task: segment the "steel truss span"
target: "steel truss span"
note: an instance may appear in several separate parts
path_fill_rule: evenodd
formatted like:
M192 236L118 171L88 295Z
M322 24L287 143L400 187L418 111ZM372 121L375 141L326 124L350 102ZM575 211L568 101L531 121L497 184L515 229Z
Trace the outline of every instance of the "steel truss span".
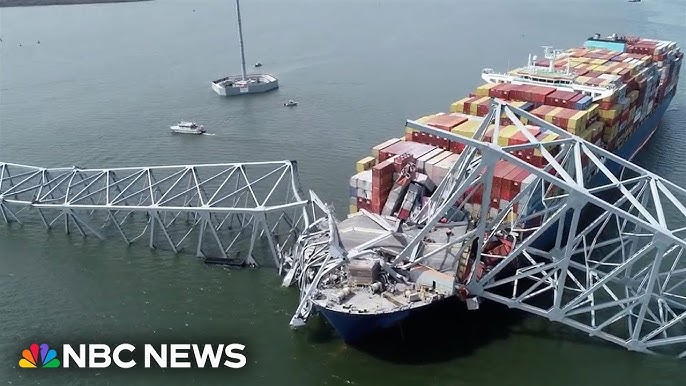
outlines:
M470 231L445 246L460 245L462 258L455 279L456 292L465 298L470 309L478 308L479 299L498 302L563 324L634 351L686 356L686 256L686 190L664 179L503 101L495 100L473 139L407 120L407 127L466 145L455 164L441 182L429 201L403 224L369 213L365 213L387 232L348 251L342 248L333 211L311 192L307 200L302 196L295 161L105 169L41 168L0 162L0 216L7 224L36 218L49 228L61 225L67 230L104 238L114 235L130 243L146 236L151 248L167 246L176 252L189 249L199 256L226 258L256 265L255 250L259 241L273 256L275 265L285 272L284 285L299 284L301 300L290 325L302 325L312 310L311 295L324 275L353 258L368 254L376 240L401 231L409 241L404 249L381 269L397 278L431 254L422 254L428 232L455 206L471 213ZM533 176L506 200L492 201L503 197L494 190L505 188L493 178L497 162L510 164L529 172ZM511 120L528 143L502 147L497 144L501 117ZM515 243L504 255L483 252L485 241L508 233ZM521 118L558 138L547 142L538 140L522 122ZM529 153L545 159L545 167L537 167L525 160Z
M397 263L413 262L425 235L455 203L474 214L476 232L472 238L476 251L471 251L476 262L465 266L465 280L455 281L473 304L481 297L555 321L635 351L686 356L686 330L682 322L686 316L686 206L686 190L599 147L569 133L525 111L495 99L474 140L408 120L408 127L437 136L464 143L466 147L429 202L412 220L424 228L396 259ZM497 189L493 174L497 161L514 165L531 173L535 178L508 202L498 202L495 211L490 209L493 189ZM482 252L483 245L496 231L515 235L516 244L507 256L490 256ZM531 143L502 147L497 145L500 118L507 116ZM527 122L560 136L552 142L539 142L519 119L524 117ZM546 167L537 167L519 158L532 150L547 160ZM492 143L483 143L489 124L494 131ZM483 197L477 203L472 197L478 193Z
M67 233L75 230L83 236L90 235L103 239L113 235L130 244L144 237L151 248L170 248L173 252L189 251L197 256L228 259L237 263L257 265L256 248L270 252L277 267L281 268L284 263L284 251L293 243L303 229L308 228L307 199L302 198L296 161L263 162L96 169L84 169L77 167L45 168L0 162L0 218L7 223L20 223L38 219L48 228L63 227Z

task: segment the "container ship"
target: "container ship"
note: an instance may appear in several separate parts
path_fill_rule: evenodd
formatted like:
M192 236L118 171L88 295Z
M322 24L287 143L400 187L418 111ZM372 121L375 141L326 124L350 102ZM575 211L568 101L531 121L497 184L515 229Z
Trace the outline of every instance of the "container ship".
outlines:
M403 279L389 266L415 230L403 223L419 211L456 162L465 145L406 127L403 136L390 139L372 148L371 155L358 161L355 174L350 179L350 215L337 224L336 236L350 257L346 263L330 269L311 285L317 288L310 292L311 305L324 316L346 342L354 342L379 328L390 327L416 311L451 296L461 296L458 284L465 281L470 269L469 253L457 245L446 248L450 237L458 237L470 231L469 219L481 212L482 191L472 192L462 210L450 211L432 231L424 248L422 264L408 265ZM485 83L468 96L451 104L449 112L431 114L414 120L419 123L473 139L489 109L493 98L499 98L629 161L653 135L676 90L683 54L675 42L613 35L605 38L597 34L586 40L582 47L560 50L545 47L544 58L529 55L527 65L502 74L485 68L481 75ZM494 216L535 178L528 172L501 161L494 170L489 216ZM487 130L484 140L503 146L529 143L509 117L502 115L497 140ZM511 235L502 234L486 241L483 251L492 255L507 255L514 241ZM536 150L517 152L517 157L537 167L544 167L548 161ZM521 118L523 124L541 142L555 141L557 134L543 131ZM361 246L375 244L372 253L350 259ZM391 237L382 238L383 231L394 228L399 231ZM324 235L302 248L317 248ZM592 183L594 171L584 168L584 175ZM477 267L477 275L490 267ZM430 253L443 247L442 253Z

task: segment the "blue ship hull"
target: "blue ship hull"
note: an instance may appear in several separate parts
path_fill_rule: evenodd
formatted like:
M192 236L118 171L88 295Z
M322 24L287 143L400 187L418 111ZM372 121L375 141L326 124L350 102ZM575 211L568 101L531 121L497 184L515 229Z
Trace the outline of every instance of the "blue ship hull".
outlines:
M344 313L327 309L323 307L317 307L318 311L324 316L346 343L352 343L361 339L380 329L392 327L409 316L413 310L405 310L382 314L354 314Z
M379 329L391 327L405 319L413 313L423 310L428 306L384 314L355 314L343 313L316 306L318 310L328 321L346 343L353 343L362 339ZM620 148L616 150L615 154L625 159L630 160L645 146L657 129L658 125L669 105L674 95L673 90L642 123ZM547 249L554 243L557 231L557 226L551 226L533 245L540 249ZM601 174L596 174L591 180L590 185L600 185L607 178ZM616 174L622 169L619 165L613 163L607 166L609 170ZM565 225L568 225L571 220L571 216L566 218Z

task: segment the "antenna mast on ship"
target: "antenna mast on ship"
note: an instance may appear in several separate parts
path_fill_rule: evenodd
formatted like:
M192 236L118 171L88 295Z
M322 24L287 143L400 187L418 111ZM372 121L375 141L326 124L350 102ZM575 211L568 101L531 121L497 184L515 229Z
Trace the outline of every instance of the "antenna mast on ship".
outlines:
M242 30L242 26L240 10L239 0L236 0L236 7L238 24L239 40L241 57L242 79L244 81L247 79L246 66L244 51L244 47Z

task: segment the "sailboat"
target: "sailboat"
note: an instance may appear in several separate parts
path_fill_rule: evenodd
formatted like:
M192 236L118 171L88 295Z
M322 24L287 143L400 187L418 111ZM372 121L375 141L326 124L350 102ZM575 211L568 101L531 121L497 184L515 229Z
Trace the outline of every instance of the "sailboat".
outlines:
M260 93L276 89L278 88L278 80L274 75L265 73L259 74L247 74L246 70L246 66L242 28L239 0L236 0L237 22L238 26L242 73L239 75L232 75L212 81L212 88L216 93L222 96L230 96L247 94Z

